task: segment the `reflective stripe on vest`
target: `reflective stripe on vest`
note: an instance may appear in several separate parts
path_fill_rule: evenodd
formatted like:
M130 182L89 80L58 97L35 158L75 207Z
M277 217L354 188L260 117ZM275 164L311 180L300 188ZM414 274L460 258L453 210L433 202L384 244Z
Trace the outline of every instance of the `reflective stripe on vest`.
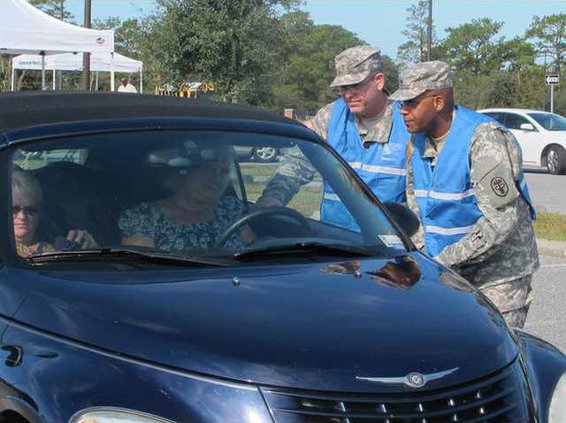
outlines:
M399 111L401 107L396 102L393 106L392 126L387 143L374 143L366 149L356 127L355 118L348 108L344 100L340 99L334 103L332 114L328 128L327 141L350 165L378 198L384 202L405 202L406 178L406 149L409 136ZM350 214L334 193L331 187L325 182L323 199L321 206L321 221L352 229L357 229L357 225L353 220Z
M420 190L414 190L415 197L424 198L429 198L441 200L452 201L462 200L462 199L476 195L475 194L475 190L476 189L472 188L468 190L461 193L447 193L435 191Z
M407 170L398 168L382 166L378 166L374 165L364 164L360 162L349 162L348 164L354 169L360 169L368 172L377 174L379 173L392 175L407 176Z

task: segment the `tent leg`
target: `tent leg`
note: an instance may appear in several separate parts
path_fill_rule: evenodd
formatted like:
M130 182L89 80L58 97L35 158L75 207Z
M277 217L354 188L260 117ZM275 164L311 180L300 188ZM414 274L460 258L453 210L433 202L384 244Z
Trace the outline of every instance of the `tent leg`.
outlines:
M98 91L99 87L99 73L97 70L95 73L95 91Z
M11 79L11 90L12 92L15 91L15 75L16 71L12 66Z
M54 68L52 71L52 90L55 91L56 89L56 71Z
M143 93L143 71L140 71L140 93Z
M40 54L42 59L42 63L41 76L42 74L41 81L41 88L42 90L46 90L46 84L45 65L45 52L40 52Z

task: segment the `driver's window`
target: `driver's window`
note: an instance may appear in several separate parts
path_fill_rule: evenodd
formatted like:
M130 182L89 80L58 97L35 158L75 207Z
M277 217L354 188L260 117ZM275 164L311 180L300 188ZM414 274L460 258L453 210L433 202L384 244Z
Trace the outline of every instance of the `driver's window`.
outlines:
M520 126L525 123L530 123L528 120L523 117L519 115L513 114L508 114L505 121L505 126L510 129L520 129Z
M246 194L248 201L255 203L261 196L269 181L276 173L279 163L256 163L252 160L248 161L240 162L240 167L242 174ZM320 208L323 190L322 178L318 172L314 175L313 181L301 187L300 191L294 196L287 206L299 212L305 217L315 220L320 220Z

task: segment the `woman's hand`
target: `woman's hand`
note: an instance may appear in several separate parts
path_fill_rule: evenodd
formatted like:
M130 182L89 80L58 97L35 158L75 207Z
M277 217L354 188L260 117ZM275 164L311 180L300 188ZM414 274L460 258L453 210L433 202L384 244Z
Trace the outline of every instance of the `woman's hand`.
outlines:
M87 230L79 229L73 229L68 232L66 239L68 242L73 243L80 249L87 249L100 248L97 242Z

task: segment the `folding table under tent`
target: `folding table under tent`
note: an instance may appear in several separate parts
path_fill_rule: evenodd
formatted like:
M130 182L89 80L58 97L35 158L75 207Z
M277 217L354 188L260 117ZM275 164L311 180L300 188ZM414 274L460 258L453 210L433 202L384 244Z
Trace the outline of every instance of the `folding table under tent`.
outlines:
M56 54L45 57L38 55L21 55L12 59L12 84L14 84L15 78L15 72L17 69L28 70L41 70L43 65L44 70L50 70L54 72L57 70L64 71L81 71L83 67L82 55L70 53ZM138 73L140 74L140 92L143 92L143 62L115 53L112 55L108 53L92 53L90 59L90 70L94 72L109 72ZM53 89L55 89L55 78L53 78ZM14 89L14 85L12 85L12 92Z
M39 10L24 0L0 0L0 54L40 54L44 59L46 55L68 52L75 53L106 53L112 56L114 51L114 32L110 30L96 30L79 27L59 20ZM45 72L43 68L42 77L42 87L45 88ZM114 90L114 83L113 70L111 70L112 76L111 86Z

